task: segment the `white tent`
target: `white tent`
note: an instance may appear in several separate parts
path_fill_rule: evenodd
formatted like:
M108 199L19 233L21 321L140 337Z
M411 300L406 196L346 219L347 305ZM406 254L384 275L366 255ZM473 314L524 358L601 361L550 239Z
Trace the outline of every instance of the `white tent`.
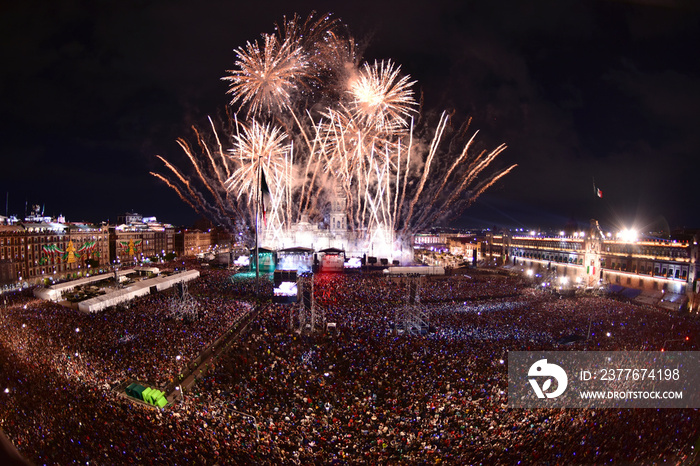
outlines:
M146 280L142 280L127 288L119 290L100 296L83 301L78 304L78 309L83 312L88 313L94 313L144 295L148 295L153 287L159 291L167 289L180 282L187 282L199 277L199 271L191 270L168 276L162 276Z
M61 300L64 293L72 290L76 287L112 278L114 277L114 273L106 273L82 278L50 286L49 288L40 287L34 290L34 296L44 300L57 301ZM134 269L128 269L126 270L121 270L117 272L119 277L125 276L136 272Z

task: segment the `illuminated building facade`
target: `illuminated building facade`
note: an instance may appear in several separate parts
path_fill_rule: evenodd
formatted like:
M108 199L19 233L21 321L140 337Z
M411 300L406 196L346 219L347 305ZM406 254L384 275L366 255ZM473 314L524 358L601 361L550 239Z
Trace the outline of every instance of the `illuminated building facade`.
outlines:
M79 223L72 224L41 222L33 223L25 222L20 224L0 226L0 261L3 261L3 284L8 284L7 279L10 274L14 283L40 284L59 279L72 278L86 275L94 270L106 269L109 265L108 231L106 227Z
M144 223L142 215L134 212L128 212L117 217L117 223L121 225L124 224L128 225Z
M174 240L176 255L188 256L192 257L204 253L209 252L213 244L215 237L211 231L203 231L196 229L193 230L187 229L176 232Z
M482 243L486 259L498 265L516 266L524 271L550 279L550 286L573 286L596 287L602 285L619 290L636 290L644 295L639 298L649 297L648 303L671 301L675 304L666 307L675 308L676 303L687 302L691 310L697 310L696 296L700 291L698 283L698 240L683 241L665 240L645 240L614 238L601 232L596 223L588 232L579 232L571 236L531 234L518 235L489 233ZM629 292L629 296L639 296L634 292Z
M418 233L413 235L413 245L414 249L422 249L436 251L447 251L447 244L448 236L443 234L431 233Z
M469 236L451 236L446 239L447 247L451 254L463 257L467 261L474 265L482 260L481 247L481 241L476 240L475 236L471 235Z
M122 263L140 262L145 259L160 258L175 251L175 228L171 225L157 222L155 218L143 218L137 214L125 214L122 218L131 220L131 223L118 225L109 228L109 241L110 255L113 262Z

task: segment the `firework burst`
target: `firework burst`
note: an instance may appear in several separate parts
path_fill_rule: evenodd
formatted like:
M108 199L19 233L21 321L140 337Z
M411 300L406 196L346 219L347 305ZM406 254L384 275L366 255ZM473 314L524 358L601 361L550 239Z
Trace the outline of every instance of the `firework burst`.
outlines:
M410 80L409 76L400 76L400 67L396 66L390 61L375 62L372 66L366 63L356 77L350 79L348 85L356 120L363 122L367 126L382 132L393 132L408 126L410 118L415 111L416 102L413 97L412 85L416 82Z
M415 129L415 117L419 115L410 76L401 74L401 68L388 60L358 65L354 40L343 30L339 22L328 15L319 17L312 14L304 21L296 15L277 28L276 34L263 34L261 46L256 41L236 50L236 67L223 79L229 81L234 113L228 113L219 126L210 121L208 130L195 130L198 152L182 140L178 141L194 170L182 171L161 157L170 176L154 173L192 207L236 231L252 232L258 175L263 170L271 190L271 214L264 233L268 246L299 245L293 234L302 220L329 225L330 205L343 205L348 234L367 245L382 242L390 249L419 230L456 215L516 166L489 173L489 167L505 149L505 144L491 150L477 149L476 133L463 141L468 125L453 139L451 118L443 112L432 131ZM246 112L244 121L238 121L236 109ZM452 151L459 139L462 151Z
M227 92L232 95L231 105L238 103L242 106L249 105L249 113L256 115L263 113L280 112L290 107L294 93L298 91L305 79L311 76L311 70L303 49L289 39L280 41L276 36L264 33L262 49L257 42L248 42L245 48L236 49L237 58L236 65L238 69L228 71L229 75L221 78L231 83Z
M245 194L253 192L256 180L261 170L268 174L274 184L278 185L285 181L283 175L286 171L286 160L290 151L290 146L284 142L288 136L278 127L273 127L270 123L262 124L254 119L250 125L242 125L239 133L234 136L234 147L230 150L231 156L238 167L225 182L228 191L236 192L237 199Z

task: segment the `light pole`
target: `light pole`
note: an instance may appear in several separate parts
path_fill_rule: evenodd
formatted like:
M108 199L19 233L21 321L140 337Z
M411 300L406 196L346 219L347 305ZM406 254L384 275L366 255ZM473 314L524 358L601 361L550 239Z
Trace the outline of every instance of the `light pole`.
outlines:
M257 440L259 443L260 439L260 436L259 429L257 421L255 417L249 414L238 411L232 408L225 406L221 406L228 411L232 412L250 420L252 420L254 426L256 430L257 436Z
M685 337L685 339L673 339L665 340L661 349L662 352L664 352L666 347L666 344L670 342L689 341L689 337Z

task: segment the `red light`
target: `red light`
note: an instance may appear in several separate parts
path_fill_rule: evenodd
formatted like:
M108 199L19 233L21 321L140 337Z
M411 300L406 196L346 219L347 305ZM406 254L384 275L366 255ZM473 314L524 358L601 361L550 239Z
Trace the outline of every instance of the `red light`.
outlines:
M689 341L689 337L687 335L685 339L687 341Z
M662 347L661 352L664 352L664 349Z

